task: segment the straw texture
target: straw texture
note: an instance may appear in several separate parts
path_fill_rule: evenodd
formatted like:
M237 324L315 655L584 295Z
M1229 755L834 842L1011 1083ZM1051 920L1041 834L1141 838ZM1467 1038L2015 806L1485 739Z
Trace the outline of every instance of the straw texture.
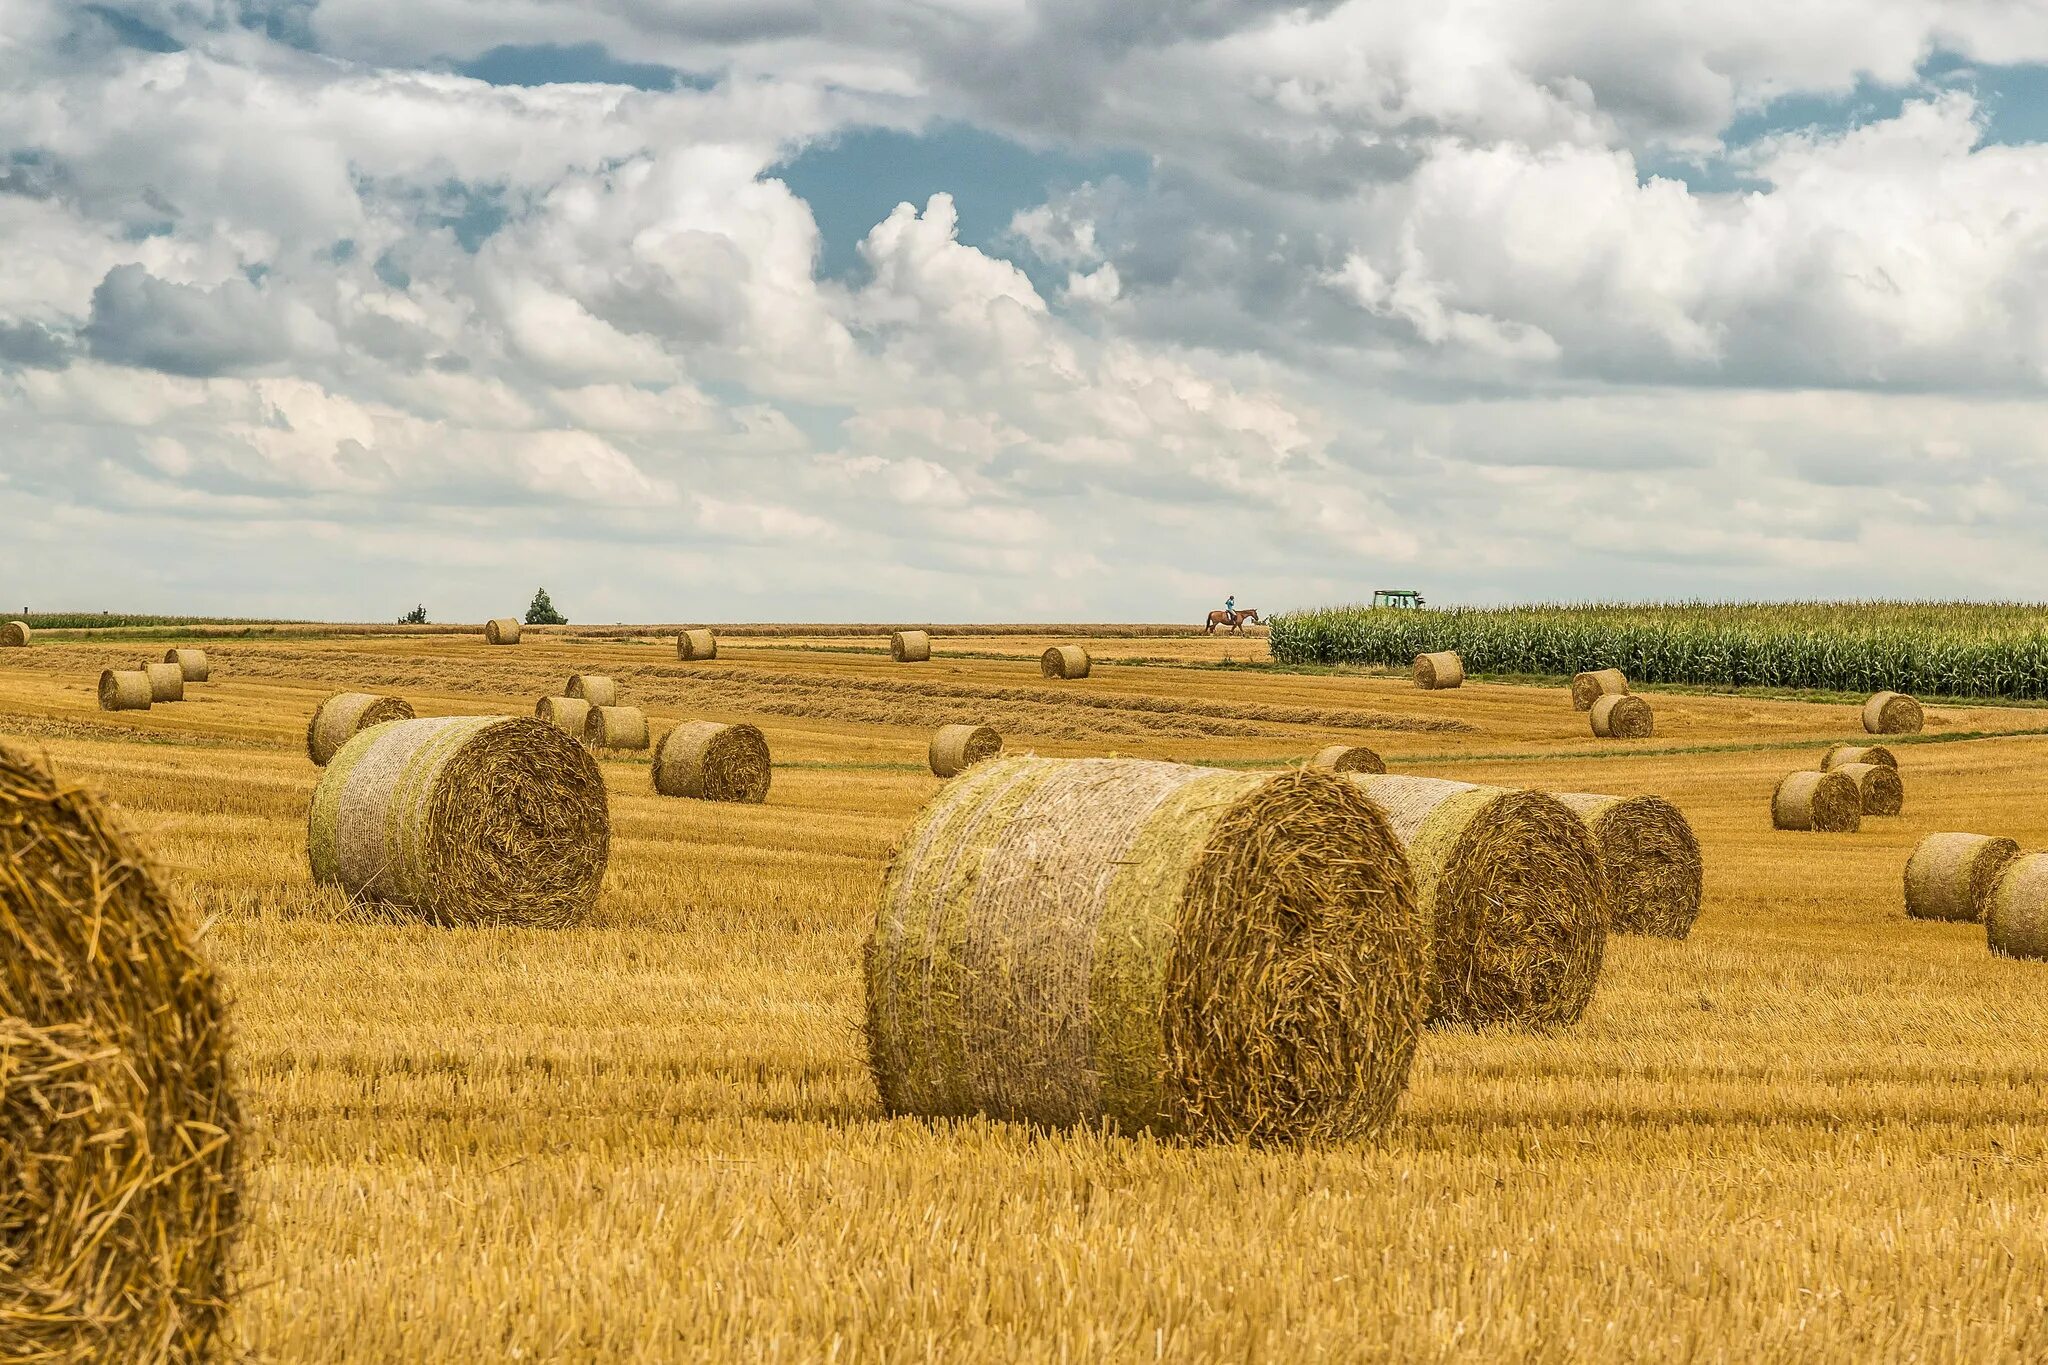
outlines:
M1942 832L1926 835L1916 847L1904 870L1904 894L1906 913L1913 918L1958 922L1983 921L1997 881L2009 863L2019 856L2019 846L2013 839L1968 833Z
M1587 712L1600 697L1610 695L1625 695L1630 691L1625 673L1615 667L1576 673L1571 682L1570 689L1575 709Z
M633 751L649 748L650 734L646 717L639 708L622 706L593 706L586 713L581 741L588 747Z
M1442 652L1418 654L1414 661L1414 682L1417 687L1426 690L1437 690L1461 687L1464 677L1464 668L1460 656L1451 650Z
M1995 952L2012 957L2035 959L2048 958L2048 854L2035 852L2010 861L1992 889L1985 914L1988 946Z
M26 622L15 620L0 625L0 647L27 647L30 643L33 634Z
M889 867L866 960L869 1057L885 1107L892 1113L981 1114L1053 1125L1102 1124L1211 1141L1281 1144L1344 1140L1381 1127L1404 1087L1430 991L1430 937L1402 856L1382 815L1346 780L1315 772L1235 773L1130 759L1057 760L1022 757L980 762L946 786L917 819Z
M1591 730L1596 737L1626 739L1649 738L1654 732L1654 718L1650 707L1641 697L1625 694L1607 694L1596 698L1589 708Z
M97 686L98 702L102 710L113 711L151 709L153 691L148 673L140 670L110 670L102 671Z
M329 697L320 704L309 721L306 738L307 755L316 766L326 766L343 746L360 731L388 721L414 719L415 711L409 702L398 696L344 691Z
M1308 766L1318 770L1337 773L1361 773L1384 774L1388 769L1379 753L1366 746L1336 744L1324 747L1311 757Z
M1886 691L1873 695L1865 704L1862 711L1863 726L1867 733L1885 735L1919 733L1923 729L1924 717L1920 704L1910 695Z
M619 687L612 678L602 675L575 674L569 678L565 687L565 695L570 698L583 700L594 706L614 706L618 704Z
M1897 758L1891 749L1879 745L1864 746L1842 745L1831 747L1823 759L1822 770L1829 771L1849 764L1860 763L1880 764L1894 769L1898 768Z
M1601 855L1610 908L1609 929L1614 932L1685 939L1699 914L1703 884L1703 860L1697 838L1681 811L1665 799L1654 796L1619 797L1595 794L1559 793L1556 798L1586 821Z
M1901 812L1903 804L1903 786L1897 768L1871 763L1851 763L1832 769L1856 783L1862 813L1866 815L1895 816Z
M1776 788L1772 801L1773 827L1782 830L1829 832L1857 832L1860 828L1862 808L1861 794L1854 781L1838 772L1802 770L1787 775Z
M141 670L148 678L152 702L183 702L185 675L176 663L144 662Z
M531 718L450 717L389 722L358 734L333 758L316 789L309 813L309 859L316 882L339 885L351 895L409 910L428 922L446 925L501 924L559 928L580 921L596 900L608 858L610 825L603 779L592 756L553 727Z
M716 659L718 650L715 633L708 629L684 630L677 639L677 657L684 661L702 661Z
M1064 645L1048 648L1041 657L1041 673L1045 678L1068 680L1088 677L1091 670L1092 661L1086 649L1077 645Z
M661 795L723 802L759 804L765 801L772 779L771 754L761 730L751 725L695 721L682 723L665 734L653 754L652 779L655 790Z
M207 655L203 650L187 648L173 648L166 652L164 662L178 666L186 682L208 682L210 675L210 665Z
M893 632L890 638L890 650L892 659L897 662L909 662L928 661L931 656L931 642L929 633L919 630Z
M226 1009L211 969L196 951L191 924L125 830L93 794L58 781L24 751L0 742L0 1360L67 1362L196 1361L215 1357L230 1291L229 1250L238 1225L241 1124L231 1071Z
M499 618L487 622L485 628L485 639L489 645L515 645L519 643L522 629L521 622L515 618Z
M592 704L581 698L548 696L536 701L535 716L581 741Z
M936 731L929 745L928 758L931 773L942 778L952 778L975 763L1000 756L1004 743L999 733L990 727L971 724L950 724L941 727Z

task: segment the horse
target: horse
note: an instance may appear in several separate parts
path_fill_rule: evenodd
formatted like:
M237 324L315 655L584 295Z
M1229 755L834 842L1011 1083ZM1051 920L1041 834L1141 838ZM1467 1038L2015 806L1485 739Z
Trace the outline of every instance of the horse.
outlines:
M1219 625L1227 626L1231 633L1242 633L1242 629L1245 624L1262 624L1258 609L1244 609L1235 612L1219 610L1208 613L1205 633L1213 634Z

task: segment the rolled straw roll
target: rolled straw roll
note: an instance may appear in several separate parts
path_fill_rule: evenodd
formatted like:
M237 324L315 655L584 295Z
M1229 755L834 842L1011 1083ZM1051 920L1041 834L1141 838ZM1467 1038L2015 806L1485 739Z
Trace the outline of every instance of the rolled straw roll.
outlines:
M893 632L890 638L890 650L892 659L897 662L929 661L931 654L931 645L929 633L919 630Z
M1985 912L1988 945L1993 951L2012 957L2037 959L2048 957L2048 854L2036 852L2010 860L1992 888Z
M1048 648L1041 657L1041 675L1050 679L1077 679L1089 676L1092 661L1086 649L1077 645L1065 645Z
M1840 766L1832 770L1848 778L1856 784L1862 813L1866 815L1895 816L1901 812L1903 803L1903 788L1898 769L1880 764L1854 763Z
M1414 661L1413 671L1415 686L1425 690L1438 690L1456 688L1462 685L1464 678L1464 668L1460 656L1452 651L1417 654Z
M581 699L593 706L614 706L618 704L619 689L617 683L609 676L577 674L568 679L565 689L565 695L570 698Z
M1387 771L1385 763L1378 753L1366 746L1336 744L1324 747L1311 757L1308 766L1318 770L1339 773L1366 773L1381 774Z
M621 750L646 750L649 746L649 729L645 715L639 708L623 706L592 706L586 714L582 740L588 747Z
M335 755L315 791L309 814L309 859L315 881L339 885L351 895L401 907L435 924L561 927L582 919L597 898L608 858L610 825L603 779L593 758L558 729L533 718L449 717L388 722L356 735Z
M928 758L931 773L942 778L951 778L976 763L1000 756L1004 747L1000 734L990 727L970 724L950 724L938 728L929 745Z
M100 708L109 711L146 710L151 708L153 691L148 673L140 670L104 670L100 676L97 691Z
M1899 764L1892 750L1883 746L1863 746L1843 745L1831 747L1824 757L1821 767L1823 771L1830 771L1849 764L1860 763L1880 764L1897 770Z
M655 790L661 795L724 802L758 804L764 802L772 781L771 755L761 730L751 725L698 721L682 723L669 731L653 752L652 779Z
M489 645L515 645L519 643L522 629L521 622L515 618L498 618L487 622L485 628L485 639Z
M1838 772L1802 770L1787 775L1776 788L1772 800L1773 828L1784 830L1827 832L1856 832L1860 829L1862 806L1860 791L1854 781Z
M1597 984L1610 916L1598 849L1583 819L1551 796L1420 777L1363 774L1349 777L1386 813L1408 856L1421 904L1434 926L1437 989L1429 1022L1446 1026L1509 1023L1538 1028L1568 1025L1580 1018Z
M1614 667L1574 674L1570 687L1575 710L1588 711L1599 697L1609 695L1624 695L1629 693L1629 684L1625 674Z
M1867 733L1883 735L1918 733L1923 729L1924 717L1920 704L1910 695L1885 690L1870 697L1862 709L1862 722Z
M947 785L920 814L890 865L865 961L869 1062L890 1113L983 1114L1053 1125L1101 1125L1253 1145L1352 1139L1382 1126L1405 1085L1430 992L1429 929L1388 822L1348 780L1314 772L1236 773L1140 760L1012 758L978 763Z
M1654 732L1654 717L1650 707L1641 697L1625 694L1609 694L1598 697L1589 708L1591 730L1596 737L1626 739L1649 738Z
M184 687L185 677L180 667L174 663L144 662L141 671L148 677L152 702L182 702L184 698Z
M1904 870L1905 913L1914 918L1959 922L1981 922L1999 877L2019 854L2019 845L2009 838L1946 832L1926 835L1916 847Z
M216 1359L230 1292L229 1253L238 1219L241 1120L232 1082L226 1007L211 968L196 950L190 921L111 813L92 793L56 779L24 751L0 743L0 1269L0 1358L12 1361L195 1361Z
M677 640L677 657L684 661L701 661L717 658L717 643L715 633L707 628L682 631Z
M1672 803L1655 796L1618 797L1598 794L1558 793L1556 798L1586 821L1599 850L1606 879L1610 910L1610 931L1685 939L1699 914L1703 882L1703 861L1697 838L1683 814Z
M316 766L326 766L340 749L358 732L388 721L414 719L415 712L408 700L395 696L355 692L346 692L330 696L321 703L309 721L306 738L307 755Z
M13 620L0 625L0 647L25 647L29 645L32 632L25 621Z
M536 703L535 716L581 741L591 706L588 701L578 698L549 696L541 698Z
M210 663L204 650L185 648L173 648L166 652L164 662L177 665L180 669L185 682L207 682L210 676Z

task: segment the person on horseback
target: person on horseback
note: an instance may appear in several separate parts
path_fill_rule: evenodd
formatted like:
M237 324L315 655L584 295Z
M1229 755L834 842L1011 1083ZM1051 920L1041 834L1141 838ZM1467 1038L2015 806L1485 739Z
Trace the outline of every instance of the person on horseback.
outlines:
M1234 593L1226 597L1224 610L1229 616L1233 625L1236 623L1235 599Z

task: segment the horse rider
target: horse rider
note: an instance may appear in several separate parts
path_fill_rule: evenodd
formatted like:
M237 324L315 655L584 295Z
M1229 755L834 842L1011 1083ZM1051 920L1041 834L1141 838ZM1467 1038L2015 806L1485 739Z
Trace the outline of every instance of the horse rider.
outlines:
M1237 619L1235 609L1235 599L1234 594L1227 596L1224 610L1229 617L1230 622L1234 627Z

